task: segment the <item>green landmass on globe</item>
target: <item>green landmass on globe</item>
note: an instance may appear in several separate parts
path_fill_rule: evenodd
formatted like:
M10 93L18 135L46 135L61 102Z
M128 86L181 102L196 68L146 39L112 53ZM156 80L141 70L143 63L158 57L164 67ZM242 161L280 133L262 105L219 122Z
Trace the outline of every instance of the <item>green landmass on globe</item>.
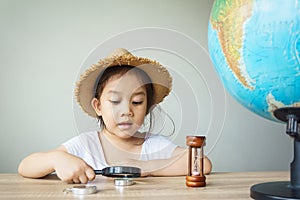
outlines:
M274 110L284 107L300 107L300 4L299 0L288 0L284 1L276 0L215 0L211 12L208 28L208 45L211 59L220 78L227 91L239 102L248 109L265 118L278 121L273 114Z

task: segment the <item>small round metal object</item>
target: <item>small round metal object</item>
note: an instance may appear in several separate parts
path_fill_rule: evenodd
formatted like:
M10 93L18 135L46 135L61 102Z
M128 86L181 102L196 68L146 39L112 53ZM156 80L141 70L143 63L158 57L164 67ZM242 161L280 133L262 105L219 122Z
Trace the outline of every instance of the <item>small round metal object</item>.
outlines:
M70 188L67 188L63 191L66 193L72 192L75 195L85 195L92 194L97 192L97 187L93 185L86 185L84 186L74 186Z
M129 186L134 184L135 182L134 183L133 179L124 178L122 179L115 179L114 182L115 186Z

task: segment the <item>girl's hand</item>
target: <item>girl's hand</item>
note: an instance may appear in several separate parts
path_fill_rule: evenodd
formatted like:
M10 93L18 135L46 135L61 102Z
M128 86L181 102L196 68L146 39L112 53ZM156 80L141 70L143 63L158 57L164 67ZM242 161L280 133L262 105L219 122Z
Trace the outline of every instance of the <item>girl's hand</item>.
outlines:
M58 177L63 181L69 183L87 183L87 182L95 179L95 175L94 171L85 161L80 158L63 151L58 150L53 152L54 157L53 158L53 165L54 169L56 172Z

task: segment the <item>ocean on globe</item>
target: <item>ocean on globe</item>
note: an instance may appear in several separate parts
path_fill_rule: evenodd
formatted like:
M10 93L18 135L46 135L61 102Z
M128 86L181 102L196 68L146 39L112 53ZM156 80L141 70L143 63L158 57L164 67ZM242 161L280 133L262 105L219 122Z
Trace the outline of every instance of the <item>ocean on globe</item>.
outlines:
M284 107L300 107L300 0L215 0L211 11L208 28L208 44L210 56L214 66L223 84L227 90L237 101L250 110L263 117L272 120L277 121L273 114L274 110Z

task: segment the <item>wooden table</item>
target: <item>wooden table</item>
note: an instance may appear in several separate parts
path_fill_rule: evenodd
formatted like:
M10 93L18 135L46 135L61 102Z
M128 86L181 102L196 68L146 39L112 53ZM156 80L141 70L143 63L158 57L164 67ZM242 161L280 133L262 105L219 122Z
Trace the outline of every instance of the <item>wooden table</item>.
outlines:
M24 199L28 200L33 199L37 199L41 200L48 199L129 199L153 199L157 200L168 199L198 199L250 199L250 187L254 184L263 182L278 181L289 181L289 172L240 172L238 173L213 173L207 176L207 186L203 188L189 188L185 186L185 177L151 177L135 179L135 185L122 187L118 186L114 186L114 179L99 176L92 182L88 184L96 185L98 189L97 193L88 195L74 195L71 193L64 194L63 190L74 185L64 183L57 179L56 175L51 175L41 179L30 179L24 178L16 174L0 174L0 199L10 200L11 199Z

